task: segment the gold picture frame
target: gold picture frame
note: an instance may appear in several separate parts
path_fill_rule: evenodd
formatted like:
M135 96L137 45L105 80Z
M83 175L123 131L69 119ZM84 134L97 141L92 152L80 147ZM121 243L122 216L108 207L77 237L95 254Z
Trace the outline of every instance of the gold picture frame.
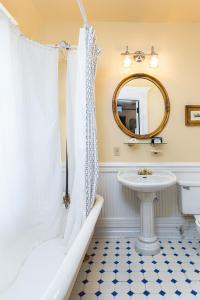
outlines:
M188 126L200 126L200 105L186 105L185 108L185 125Z

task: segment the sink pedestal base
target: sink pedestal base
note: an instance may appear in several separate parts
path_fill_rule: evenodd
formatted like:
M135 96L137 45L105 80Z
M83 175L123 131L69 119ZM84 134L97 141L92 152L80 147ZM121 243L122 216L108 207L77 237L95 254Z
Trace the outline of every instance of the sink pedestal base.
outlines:
M157 236L155 234L154 213L154 199L156 198L156 194L153 192L138 192L138 196L141 202L140 203L140 208L141 226L140 235L135 245L136 251L144 255L155 255L159 253L160 251L160 244L159 244Z

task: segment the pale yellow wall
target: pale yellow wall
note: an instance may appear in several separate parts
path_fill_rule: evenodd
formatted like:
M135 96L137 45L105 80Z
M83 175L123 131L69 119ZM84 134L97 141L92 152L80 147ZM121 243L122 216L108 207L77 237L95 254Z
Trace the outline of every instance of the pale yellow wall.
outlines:
M94 24L96 29L99 45L102 49L102 53L99 58L96 85L97 115L98 136L99 148L99 158L101 162L134 161L142 161L146 162L151 161L200 161L200 127L186 127L184 124L184 108L185 104L200 104L200 28L200 24L182 24L130 23L98 22ZM139 146L129 147L123 144L127 138L115 123L112 112L112 98L113 92L117 84L123 77L135 72L145 72L158 78L166 88L170 97L171 107L171 113L169 121L166 127L161 135L169 144L162 146L163 152L161 156L153 156L150 152L150 146ZM135 50L142 49L146 51L150 50L151 45L154 45L159 54L160 60L160 67L154 70L149 68L147 61L142 64L135 64L129 72L125 74L121 62L120 53L128 43L131 50ZM45 24L38 33L37 37L40 41L49 43L56 42L64 39L72 43L77 43L79 27L80 23L58 23ZM116 158L113 154L113 147L120 147L120 156ZM61 106L62 116L62 127L64 127L64 106L63 102Z
M103 49L103 53L99 61L99 66L97 80L97 112L100 158L101 161L200 161L200 127L193 128L185 127L184 122L184 104L200 104L200 78L199 74L200 62L200 56L198 56L200 49L200 25L179 25L157 24L144 24L116 23L108 24L96 24L98 39L100 45ZM163 154L157 157L150 154L150 146L141 146L129 147L123 144L126 137L117 126L112 116L111 101L114 88L124 75L120 60L120 52L126 44L129 44L130 48L135 50L140 49L149 50L150 46L153 44L159 52L160 60L160 67L155 70L150 69L146 63L140 65L135 64L130 73L145 72L158 78L166 88L169 94L171 105L171 113L169 121L166 127L161 135L168 141L168 144L161 146L163 150ZM121 157L113 157L113 146L119 146L121 150Z
M99 149L99 157L101 162L128 161L200 161L200 127L186 127L184 124L184 108L185 104L200 104L200 77L199 73L200 67L200 24L163 24L107 23L100 22L94 24L96 29L99 45L102 49L102 53L99 58L96 87L97 101L97 118ZM126 139L126 137L117 126L113 118L111 105L113 92L119 81L125 76L137 72L145 72L158 78L166 88L170 97L171 107L171 112L169 122L161 135L167 140L168 144L161 146L163 150L163 154L159 156L155 156L150 153L150 146L139 146L129 147L123 143ZM160 61L160 67L154 70L149 68L147 60L144 64L135 64L127 75L123 69L121 63L120 53L128 43L132 50L143 49L148 51L153 43L159 53ZM45 42L51 42L65 39L73 43L77 41L78 28L80 24L66 23L61 24L46 24L46 28L43 34L40 38ZM121 155L118 157L113 156L113 147L119 146Z

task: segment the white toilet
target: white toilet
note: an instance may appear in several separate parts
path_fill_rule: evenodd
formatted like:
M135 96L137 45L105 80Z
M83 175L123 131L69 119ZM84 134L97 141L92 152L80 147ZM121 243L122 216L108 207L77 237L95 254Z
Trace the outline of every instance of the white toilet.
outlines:
M179 181L178 184L178 191L179 203L182 213L188 215L193 215L195 220L196 227L199 234L200 236L200 181L189 181L183 180L185 181Z
M196 226L197 230L199 233L200 236L200 215L194 215L195 219Z

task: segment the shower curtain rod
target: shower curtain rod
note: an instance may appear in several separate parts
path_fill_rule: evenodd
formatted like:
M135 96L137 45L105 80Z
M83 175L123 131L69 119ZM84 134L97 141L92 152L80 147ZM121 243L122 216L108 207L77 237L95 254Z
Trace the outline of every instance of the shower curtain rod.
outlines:
M87 16L82 0L76 0L78 6L82 17L85 24L88 25L89 25L88 19ZM0 11L2 11L15 26L18 26L18 22L15 19L8 11L3 5L3 4L0 3Z
M8 11L0 2L0 10L3 14L7 16L7 17L13 25L18 26L18 23L15 19Z
M2 14L6 16L11 23L12 24L17 27L18 27L19 24L18 23L15 19L1 3L0 4L0 14L2 11ZM62 41L58 44L54 45L49 45L49 46L58 48L62 48L68 50L72 50L77 48L77 46L75 45L71 45L68 43L64 41ZM23 33L22 36L24 36Z
M83 4L82 0L76 0L78 6L83 20L84 22L84 24L89 25L89 24L86 12Z
M77 45L72 45L65 41L61 41L60 43L54 46L54 47L68 50L72 50L77 49Z
M86 26L89 26L89 24L85 8L84 7L82 0L76 0L76 2L79 8L83 21ZM57 45L55 45L59 48L64 48L62 49L70 50L77 49L77 45L71 45L68 43L64 41L62 41Z
M86 26L89 26L89 24L87 16L82 0L76 0L76 2L79 8L83 21ZM77 45L71 45L68 43L64 41L62 41L57 45L55 45L59 48L62 48L68 50L70 50L77 49Z
M19 25L18 23L15 19L8 11L3 5L3 4L0 3L0 12L2 12L10 21L13 25L17 26ZM86 12L84 6L82 2L82 0L76 0L78 6L82 17L85 24L85 25L89 25L89 24ZM70 50L77 49L77 45L71 45L68 43L64 41L62 41L58 44L54 45L51 46L58 48L62 48L68 50Z

